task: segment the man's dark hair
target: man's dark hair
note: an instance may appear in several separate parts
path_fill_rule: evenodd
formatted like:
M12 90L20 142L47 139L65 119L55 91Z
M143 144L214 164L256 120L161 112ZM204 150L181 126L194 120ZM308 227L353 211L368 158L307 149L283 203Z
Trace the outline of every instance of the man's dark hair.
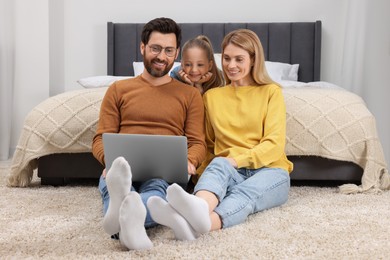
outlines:
M151 33L154 31L161 32L159 33L166 34L173 33L177 36L176 37L177 48L180 47L181 41L181 29L177 24L176 22L169 18L161 17L162 18L157 18L152 20L145 24L142 31L141 38L142 43L147 44L150 38Z

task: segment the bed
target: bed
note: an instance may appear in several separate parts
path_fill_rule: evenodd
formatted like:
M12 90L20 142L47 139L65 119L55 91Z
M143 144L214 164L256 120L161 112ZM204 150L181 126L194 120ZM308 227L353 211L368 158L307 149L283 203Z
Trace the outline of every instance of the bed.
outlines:
M261 39L267 61L288 65L299 64L296 82L288 80L283 87L287 111L287 135L286 154L294 164L294 171L290 174L293 180L338 181L345 184L340 187L341 192L348 193L385 190L389 188L390 179L382 148L376 130L375 119L366 107L362 99L356 95L339 87L320 81L321 49L321 21L309 22L277 23L180 23L183 35L182 43L199 34L207 35L211 40L216 54L221 52L220 44L225 34L237 28L248 28L257 33ZM47 99L32 110L27 117L13 158L8 182L9 186L28 186L35 168L42 184L61 185L74 178L98 178L103 168L91 154L91 145L97 122L100 105L108 84L99 87L89 88L67 92ZM140 36L143 23L107 23L107 73L111 79L121 76L133 76L136 63L142 61L142 56L139 50Z

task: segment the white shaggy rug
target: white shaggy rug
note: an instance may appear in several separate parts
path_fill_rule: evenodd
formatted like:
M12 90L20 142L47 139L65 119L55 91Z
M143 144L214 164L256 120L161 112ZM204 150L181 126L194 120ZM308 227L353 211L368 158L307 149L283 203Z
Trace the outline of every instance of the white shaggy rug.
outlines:
M390 192L375 194L344 195L337 193L337 187L316 187L292 186L289 201L283 206L253 215L244 224L204 235L195 241L189 242L174 241L171 230L164 227L149 229L148 233L155 246L149 251L126 251L120 246L118 241L110 239L102 229L102 208L100 196L96 186L86 183L61 187L40 186L40 178L34 177L32 187L26 188L9 188L5 186L8 171L7 163L1 162L0 167L0 258L13 259L29 258L52 259L130 259L140 258L155 259L390 259Z

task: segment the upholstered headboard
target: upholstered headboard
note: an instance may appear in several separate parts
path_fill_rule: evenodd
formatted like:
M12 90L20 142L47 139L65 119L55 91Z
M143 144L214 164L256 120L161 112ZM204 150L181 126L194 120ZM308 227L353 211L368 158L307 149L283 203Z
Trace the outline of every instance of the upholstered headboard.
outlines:
M201 34L208 36L212 42L215 53L221 53L221 43L225 35L231 31L240 28L245 28L250 29L257 33L263 45L266 60L295 64L299 64L298 80L303 82L320 81L321 39L321 21L314 22L271 23L179 23L182 29L182 45L189 39ZM133 61L142 61L142 56L139 49L141 32L144 24L140 23L116 23L108 22L108 75L124 76L129 75L134 75L133 66Z

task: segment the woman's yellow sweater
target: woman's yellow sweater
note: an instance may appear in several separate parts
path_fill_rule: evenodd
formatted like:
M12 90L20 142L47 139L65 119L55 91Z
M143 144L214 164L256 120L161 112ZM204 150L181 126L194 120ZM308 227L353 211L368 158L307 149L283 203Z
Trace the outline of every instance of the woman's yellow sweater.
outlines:
M201 167L200 171L205 168L214 156L224 157L230 157L235 159L239 168L257 169L262 167L281 168L289 172L293 170L293 165L287 158L285 153L286 131L286 110L281 88L274 84L270 84L259 86L243 86L237 87L227 86L219 88L214 88L206 92L203 97L206 111L206 140L208 147L209 154L208 158Z

